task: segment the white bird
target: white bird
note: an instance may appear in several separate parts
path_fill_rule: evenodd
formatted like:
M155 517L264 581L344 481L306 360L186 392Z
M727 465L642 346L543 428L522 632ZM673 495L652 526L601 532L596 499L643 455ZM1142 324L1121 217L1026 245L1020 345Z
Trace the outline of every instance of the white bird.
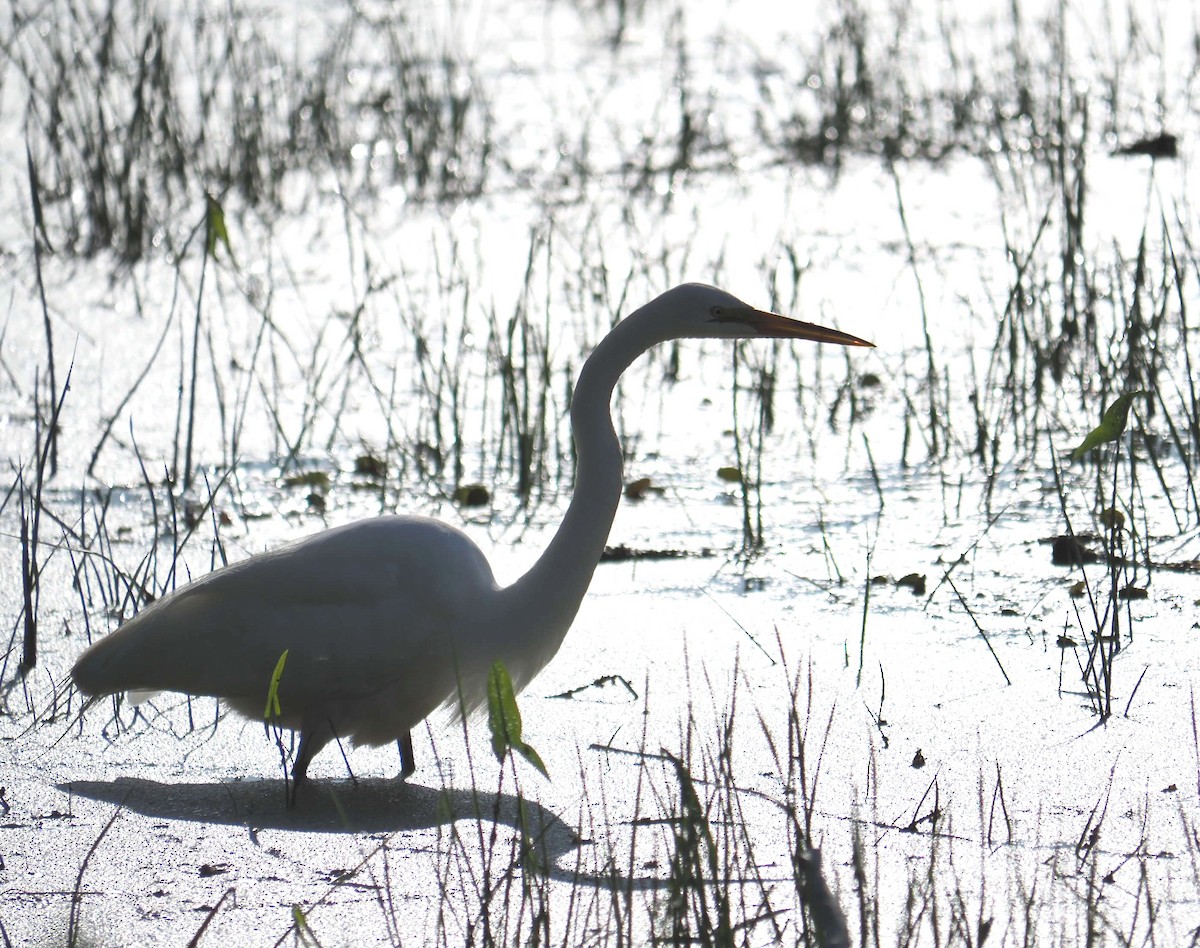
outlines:
M462 531L422 516L389 516L348 524L217 570L157 600L83 653L70 672L78 690L90 697L129 691L171 691L217 697L245 717L263 721L273 672L284 649L289 653L277 689L280 724L302 735L292 770L294 794L315 754L337 737L360 745L399 743L404 777L414 772L410 731L441 705L459 705L468 712L485 703L487 674L495 661L503 661L517 691L526 686L557 652L577 612L605 546L623 488L622 452L609 414L611 395L620 375L638 356L657 344L680 338L783 338L851 346L871 346L855 336L750 307L721 289L688 283L668 291L615 325L583 364L571 404L571 424L577 455L575 491L559 529L534 566L509 587L498 587L484 554Z

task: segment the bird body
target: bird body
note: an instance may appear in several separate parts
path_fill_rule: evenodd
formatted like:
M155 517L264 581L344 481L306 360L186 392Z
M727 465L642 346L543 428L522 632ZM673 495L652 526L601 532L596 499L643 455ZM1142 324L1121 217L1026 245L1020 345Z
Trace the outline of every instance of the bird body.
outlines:
M332 718L334 732L357 743L377 745L395 741L456 691L456 673L466 680L478 678L470 645L482 636L497 589L489 564L477 546L459 530L429 518L390 516L348 524L215 571L151 604L90 649L71 672L76 683L87 694L101 694L121 690L163 690L218 696L243 715L262 718L273 671L284 649L290 652L279 682L280 724L302 730L305 717ZM409 713L372 711L376 705L406 707Z
M345 525L217 570L159 599L84 652L71 671L80 691L93 696L132 690L172 691L215 696L246 717L263 720L273 671L284 649L289 653L278 685L279 723L302 733L293 773L299 784L314 754L336 736L372 746L399 740L406 775L413 769L409 732L442 704L456 705L467 714L486 701L486 676L495 661L503 662L519 691L553 658L576 614L604 548L622 490L622 456L608 407L616 381L632 361L652 346L674 338L796 338L845 345L871 345L856 337L758 310L715 288L689 283L660 296L616 325L585 361L572 399L571 420L577 455L575 491L559 529L531 570L511 585L499 588L484 554L462 531L424 517L386 516Z

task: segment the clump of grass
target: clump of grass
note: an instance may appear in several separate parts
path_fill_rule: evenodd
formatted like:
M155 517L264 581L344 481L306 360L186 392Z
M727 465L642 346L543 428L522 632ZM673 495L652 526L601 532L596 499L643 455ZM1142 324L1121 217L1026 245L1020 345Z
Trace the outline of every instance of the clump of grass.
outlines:
M88 254L111 250L126 261L139 258L165 216L155 218L151 210L152 193L157 192L168 204L180 200L186 191L187 146L175 97L175 79L167 46L170 24L156 11L110 4L105 8L64 0L53 5L54 29L39 29L39 17L18 18L17 39L6 50L24 81L28 102L26 136L44 190L43 202L60 248Z
M423 47L417 40L423 28L406 13L384 10L378 19L364 12L351 18L342 43L360 57L365 49L376 53L369 61L357 65L363 86L351 103L355 140L367 144L367 153L357 160L365 184L380 179L387 184L400 184L417 199L461 198L481 193L492 159L489 109L478 81L449 45Z
M552 421L553 402L552 393L553 373L549 355L551 316L548 301L539 304L535 296L534 282L537 263L543 252L550 263L551 247L549 234L535 230L530 237L529 251L521 289L511 316L502 321L496 312L490 313L489 351L500 385L503 410L496 464L499 471L504 465L515 474L515 491L522 505L527 505L535 488L546 480L552 447L557 447ZM533 322L535 307L542 310L540 325Z
M886 784L902 779L883 751L868 750L859 770L868 780L865 789L830 784L823 770L836 711L817 712L812 665L791 676L787 707L757 710L758 725L747 727L738 686L709 726L689 707L673 748L649 749L646 733L628 749L594 745L608 760L599 773L579 759L584 798L573 829L527 795L512 754L506 754L490 792L466 730L467 789L456 790L441 757L438 766L444 785L435 852L437 894L427 901L432 944L489 946L514 943L622 945L648 943L728 946L764 942L821 948L852 945L1055 943L1089 930L1095 943L1131 941L1130 934L1161 942L1187 920L1189 873L1173 874L1145 826L1146 812L1130 812L1144 823L1131 851L1115 850L1113 777L1076 819L1044 827L1019 806L997 760L993 773L979 770L974 824L934 777L902 809ZM352 885L360 874L370 876L389 943L403 943L406 926L393 909L413 896L388 866L390 840L384 839L330 887ZM327 896L300 910L319 929ZM742 752L757 739L766 744L766 758ZM1191 832L1179 849L1198 859ZM763 760L774 761L774 770L755 775Z
M520 507L531 508L544 489L552 488L568 475L568 451L564 445L564 409L557 384L570 374L551 355L555 335L548 279L554 268L551 239L553 222L544 219L530 228L525 266L505 316L500 302L482 300L475 294L476 277L457 242L452 244L446 257L439 255L435 289L421 293L422 301L405 307L404 324L413 341L412 354L419 411L405 439L406 467L420 484L431 485L437 495L452 498L467 484L492 485L488 501L510 490Z
M758 54L757 126L767 144L795 159L839 168L850 156L868 154L894 159L941 160L958 152L977 156L1031 154L1052 158L1075 133L1064 126L1065 106L1073 97L1081 104L1074 80L1088 78L1108 95L1094 97L1096 106L1105 110L1102 123L1111 136L1131 110L1162 108L1162 79L1131 64L1149 49L1102 48L1065 5L1034 13L1015 3L1001 13L939 7L921 9L897 1L875 6L856 0L841 0L820 11L821 23L808 35L795 38L787 58Z
M10 21L13 39L2 48L19 75L27 103L26 134L50 231L59 250L89 255L110 251L123 261L137 261L154 242L174 231L180 209L193 205L206 190L274 215L281 207L284 181L293 170L318 175L329 169L341 173L343 186L401 185L412 199L437 201L480 192L490 164L488 108L469 69L447 40L421 45L422 30L404 14L350 11L328 35L327 46L310 59L299 59L283 36L250 13L182 18L145 6L58 0L34 14L14 6Z
M1099 553L1089 550L1072 526L1062 475L1056 465L1055 474L1061 507L1068 531L1064 565L1078 568L1083 576L1071 589L1073 599L1087 599L1087 618L1075 607L1075 618L1087 644L1087 660L1081 663L1080 672L1095 713L1103 723L1112 715L1114 662L1124 643L1132 640L1132 601L1146 596L1146 587L1137 585L1139 569L1150 566L1149 554L1133 519L1138 506L1131 501L1138 491L1135 453L1132 448L1122 452L1121 447L1126 438L1126 425L1132 404L1142 392L1128 392L1108 407L1100 423L1069 456L1072 461L1081 461L1096 453L1104 459L1096 465L1094 518L1103 547ZM1099 560L1106 574L1102 589L1094 586L1087 573L1087 560ZM1128 458L1128 501L1120 500L1117 481L1124 457ZM1127 711L1138 685L1134 685L1129 697Z
M732 473L736 474L742 509L742 530L741 557L747 561L762 550L764 545L763 506L763 457L766 439L773 425L778 345L773 345L765 356L749 353L748 347L735 346L732 353L732 393L735 466ZM749 426L744 425L739 416L740 395L744 390L749 397L754 418ZM738 369L744 361L748 361L752 380L748 386L742 386Z

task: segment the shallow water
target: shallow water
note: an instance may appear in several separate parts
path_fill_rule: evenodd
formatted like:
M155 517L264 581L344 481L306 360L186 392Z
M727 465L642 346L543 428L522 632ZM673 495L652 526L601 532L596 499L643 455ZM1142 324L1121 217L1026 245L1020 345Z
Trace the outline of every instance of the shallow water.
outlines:
M483 196L444 205L420 203L400 184L363 197L334 173L289 177L282 212L225 200L236 264L207 264L193 453L204 479L172 502L162 472L179 464L201 264L194 247L177 266L164 249L129 267L53 254L42 260L61 383L73 358L54 479L45 486L37 670L16 680L21 631L20 503L32 481L34 395L46 399L42 324L23 198L10 193L2 266L13 290L4 328L0 437L26 486L5 501L0 589L15 631L7 665L0 921L15 942L126 944L191 938L212 911L208 940L257 945L285 937L298 904L322 944L480 940L482 886L506 880L519 838L512 770L500 777L479 720L466 731L441 718L416 739L421 770L402 787L393 752L358 750L319 756L311 798L294 811L284 807L279 751L256 725L219 714L213 700L165 696L136 712L103 702L82 717L61 689L75 655L130 608L125 580L154 554L153 583L167 585L326 527L387 510L434 514L466 528L507 582L536 558L569 496L568 387L583 357L617 315L684 278L717 282L745 298L873 339L871 353L743 345L735 377L728 348L690 342L645 358L625 376L613 407L627 451L626 480L647 476L663 493L621 504L609 543L688 554L676 559L602 564L564 649L521 698L526 734L554 778L516 768L536 820L558 821L545 837L552 925L602 941L604 897L592 878L614 863L636 892L635 940L660 920L674 837L662 818L680 808L677 776L658 751L689 757L715 826L745 825L738 886L750 943L800 939L786 814L798 809L786 776L789 713L806 727L808 766L821 757L811 824L830 884L854 926L864 885L888 945L906 929L905 898L940 910L915 923L918 943L955 942L954 924L1071 942L1094 904L1107 939L1153 927L1161 943L1178 942L1197 925L1196 599L1195 550L1197 512L1185 464L1138 433L1136 486L1122 465L1117 494L1136 529L1136 569L1120 579L1148 589L1149 598L1121 603L1122 647L1113 664L1112 717L1101 725L1079 674L1097 619L1068 589L1081 571L1051 564L1049 536L1093 531L1112 465L1061 464L1061 497L1052 466L1096 422L1123 354L1133 259L1144 234L1161 266L1163 228L1182 249L1191 230L1189 89L1171 83L1156 114L1153 67L1126 72L1130 130L1162 120L1182 134L1180 161L1114 157L1108 131L1091 126L1083 254L1096 282L1094 352L1072 350L1050 392L1033 393L1038 360L1057 339L1061 194L1035 142L988 160L961 154L933 163L847 154L837 170L782 159L752 111L766 51L772 83L799 68L778 50L821 45L806 19L778 23L735 4L685 16L651 3L611 48L612 15L555 4L518 17L481 3L419 28L466 57L487 87L500 159ZM1191 271L1180 290L1145 296L1169 315L1156 342L1160 405L1135 409L1145 432L1166 439L1168 418L1185 425L1188 382L1178 303L1196 307ZM522 507L499 367L515 362L545 454L529 504ZM742 557L743 491L716 474L741 454L744 473L761 475L762 552ZM670 175L679 88L708 116L694 164ZM737 820L723 818L718 748L736 696L731 762ZM996 343L1018 309L1047 333L1010 358ZM757 450L755 379L774 378L773 429ZM202 504L214 497L169 574L185 500ZM490 508L461 510L450 499L458 481L489 486ZM1162 26L1158 65L1165 84L1185 32ZM757 914L765 891L782 900L784 935ZM164 223L165 243L177 247L201 211ZM1086 568L1098 610L1110 602L1105 567ZM494 909L497 924L523 918L515 888ZM360 455L387 459L386 482L354 471ZM1003 47L1004 26L983 27L980 51ZM993 444L982 461L972 453L980 420ZM7 127L19 128L20 96L3 99ZM1073 50L1105 36L1071 24ZM862 840L867 884L855 881L855 835ZM914 572L926 578L921 596L894 581ZM461 478L451 464L454 432L462 434ZM321 471L328 482L293 482L298 471Z

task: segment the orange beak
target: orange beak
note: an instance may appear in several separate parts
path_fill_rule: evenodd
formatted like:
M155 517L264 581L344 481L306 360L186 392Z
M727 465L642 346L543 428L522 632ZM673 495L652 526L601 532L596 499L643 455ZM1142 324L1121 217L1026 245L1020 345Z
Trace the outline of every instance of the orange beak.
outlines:
M714 313L714 320L724 322L736 322L745 325L761 336L775 338L799 339L822 343L862 347L874 347L874 344L848 333L750 307L722 307L719 313Z

